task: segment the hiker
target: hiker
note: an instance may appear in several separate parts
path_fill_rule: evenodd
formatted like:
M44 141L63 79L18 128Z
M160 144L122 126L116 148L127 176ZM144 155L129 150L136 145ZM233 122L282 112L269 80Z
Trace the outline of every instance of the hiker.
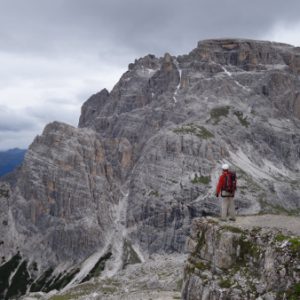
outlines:
M235 221L235 211L234 196L236 188L236 176L235 172L233 172L229 171L229 165L227 164L223 164L222 167L223 172L219 178L219 181L216 190L216 197L219 197L220 194L223 199L222 198L221 211L221 220L226 221L227 221L227 217L229 214L229 220Z

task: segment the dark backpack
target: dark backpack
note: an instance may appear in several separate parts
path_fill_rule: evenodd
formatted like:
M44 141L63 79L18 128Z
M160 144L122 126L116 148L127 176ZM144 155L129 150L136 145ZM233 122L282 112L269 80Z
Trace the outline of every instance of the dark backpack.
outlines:
M233 195L235 195L234 194L236 190L236 173L232 171L228 171L226 175L224 184L222 188L222 191L225 191Z

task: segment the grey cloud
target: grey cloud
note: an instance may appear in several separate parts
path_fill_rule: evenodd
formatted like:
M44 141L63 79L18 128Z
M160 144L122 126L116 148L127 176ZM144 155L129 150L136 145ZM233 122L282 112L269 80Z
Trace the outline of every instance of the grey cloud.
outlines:
M187 53L196 47L197 42L202 39L223 37L268 38L268 33L281 22L291 26L299 22L300 1L292 0L281 1L267 0L262 1L256 0L249 1L233 0L55 0L48 1L33 0L0 0L0 148L4 140L6 145L21 146L28 145L36 134L42 131L43 126L48 122L58 120L76 125L81 105L89 96L105 87L110 89L133 60L149 53L161 56L165 51L175 55ZM9 102L18 104L19 110L8 109Z
M4 106L0 106L0 132L14 132L26 130L33 130L37 129L38 125L37 127L36 120L31 116L26 114L25 115L23 111L13 110L9 108Z
M204 38L227 36L234 36L255 38L259 37L261 32L269 30L278 20L289 22L295 22L299 20L300 2L289 0L285 1L263 0L244 1L232 0L207 0L203 1L195 0L154 0L150 1L142 0L112 0L108 1L88 0L54 0L50 1L28 0L11 0L9 1L1 1L0 40L5 41L2 45L9 50L20 51L36 51L48 53L60 53L64 50L74 53L97 51L101 53L104 48L112 51L116 48L127 49L139 55L150 52L161 54L164 49L176 51L186 51L195 46L197 41Z

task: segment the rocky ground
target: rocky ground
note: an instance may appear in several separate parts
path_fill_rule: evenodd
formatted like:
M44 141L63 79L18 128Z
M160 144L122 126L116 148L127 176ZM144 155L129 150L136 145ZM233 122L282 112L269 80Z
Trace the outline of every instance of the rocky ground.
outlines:
M263 215L261 216L239 217L237 222L221 222L213 218L202 218L194 220L190 237L187 243L190 254L185 267L182 299L187 300L220 299L232 299L239 300L246 299L269 300L286 299L295 300L300 298L300 238L299 234L300 228L299 217Z
M300 266L297 240L300 240L295 236L300 236L300 218L296 216L280 215L268 215L238 216L236 222L222 222L217 218L209 217L194 221L191 238L187 244L187 250L193 253L189 258L185 255L153 255L143 263L130 265L113 276L95 278L85 283L71 287L61 292L52 292L48 294L36 293L22 299L27 300L43 299L58 300L75 299L128 300L166 300L181 299L181 293L185 266L185 278L182 299L206 299L205 293L215 292L215 299L228 299L223 297L233 297L229 299L276 299L276 294L271 291L265 292L263 297L261 298L252 291L248 290L250 286L263 290L269 284L276 282L282 286L286 285L292 289L286 292L286 297L290 292L291 298L286 299L296 299L292 293L296 283L290 279L294 276L299 279ZM193 243L195 236L195 225L200 233L199 229L211 230L213 226L216 233L218 230L222 240L218 245L211 243L213 234L208 235L207 243L211 246L206 249L205 257L199 258L195 252L197 245ZM246 236L243 246L249 247L249 253L242 259L253 259L249 266L249 274L245 275L242 260L238 260L238 270L235 259L225 258L231 250L235 251L239 246L232 249L231 244L234 239L239 240L241 234ZM262 280L258 280L258 274L251 279L251 270L253 266L258 269L258 273L264 274L258 266L268 271L267 277L273 278L266 283ZM246 256L250 253L255 256L259 248L266 248L274 243L268 251L268 258L261 254L262 258ZM216 273L204 266L214 259L214 251L218 251L219 259L215 260ZM284 263L279 264L277 252L271 249L280 249L280 254L284 259ZM293 239L293 234L296 252L290 251L289 240ZM203 288L198 278L206 278L207 289ZM292 258L295 265L292 273L288 266ZM250 242L253 238L261 241L254 247ZM239 282L229 293L232 282ZM277 282L273 280L279 273ZM186 270L192 270L193 275ZM247 250L242 247L241 252Z
M296 235L300 236L300 218L299 216L277 215L271 215L265 214L267 215L263 215L245 216L237 217L236 224L237 225L241 227L241 228L250 229L256 226L258 227L271 228L276 228L280 229L287 230Z
M162 299L166 300L181 299L181 289L183 278L183 266L187 256L179 253L178 255L153 255L145 262L129 266L112 277L101 277L95 278L87 282L58 293L52 292L48 294L38 293L32 294L21 299L24 300L42 299L59 300L74 299L81 300L95 299L102 300L117 300L121 299L136 300L148 300L153 299L157 300Z

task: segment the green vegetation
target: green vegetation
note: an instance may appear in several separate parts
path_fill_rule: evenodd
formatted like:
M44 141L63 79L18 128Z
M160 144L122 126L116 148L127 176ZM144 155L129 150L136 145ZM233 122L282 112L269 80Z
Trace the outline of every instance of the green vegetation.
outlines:
M195 176L191 181L193 184L204 184L206 185L210 183L210 180L211 182L210 176L198 176L196 173Z
M288 240L291 245L290 246L291 249L294 255L298 255L296 256L300 257L300 240L299 236L298 238L294 237L296 238L291 238Z
M197 124L189 123L191 124L182 125L184 126L175 129L172 131L178 134L191 134L196 136L202 139L207 139L212 138L214 137L213 133L212 133L205 128L206 127L195 125Z
M188 264L185 268L185 272L183 273L189 274L193 274L195 270L195 266L194 266L190 264Z
M113 286L103 286L105 287L101 287L103 288L101 289L104 294L112 294L116 292L117 290L117 288Z
M53 270L52 268L49 268L31 285L30 292L35 292L42 291L44 286L51 277Z
M176 289L179 291L181 291L182 286L183 282L183 279L182 278L180 279L176 282ZM180 297L179 299L181 299Z
M243 117L243 113L239 111L234 111L234 115L236 115L242 126L243 125L244 127L248 127L250 123L247 121L247 117Z
M241 235L241 236L238 241L237 241L235 246L237 247L240 246L240 254L238 258L237 257L237 261L240 265L244 265L246 261L247 261L249 256L257 259L259 257L260 253L260 248L255 244L251 241L247 240L245 236L243 235Z
M300 237L292 237L286 236L282 234L277 234L275 238L275 241L280 242L287 241L288 243L288 245L291 251L294 256L300 257Z
M222 278L219 282L220 287L223 288L230 288L232 285L232 283L229 278Z
M194 264L195 268L200 269L198 270L203 270L208 269L208 265L203 262L199 261Z
M299 300L300 298L300 283L297 283L287 291L287 299L292 300Z
M153 191L149 191L151 192L147 195L152 196L159 197L159 192L157 191L151 190Z
M50 300L73 300L78 298L73 295L67 294L65 295L55 295L50 298ZM80 295L79 295L77 296L82 296Z
M221 227L222 230L226 230L234 233L243 233L245 232L241 229L240 228L228 225L225 225Z
M37 292L39 291L48 292L54 289L59 290L65 287L74 277L79 271L79 268L73 269L68 272L61 273L56 276L52 275L53 271L53 268L49 268L32 284L30 288L30 292Z
M77 269L73 269L66 274L65 275L59 274L55 279L55 280L46 285L46 288L48 292L55 289L58 290L59 290L65 287L75 276L80 270L81 269L75 268Z
M17 268L21 260L21 257L19 253L18 253L0 267L0 297L1 299L5 299L4 294L5 296L5 291L8 289L9 285L9 278L11 275Z
M200 232L202 233L198 232L197 237L197 245L195 251L195 253L198 253L205 243L205 233L204 231Z
M214 125L218 124L220 121L222 117L227 117L229 113L230 107L228 106L221 106L219 107L213 108L210 112L211 119L214 121Z
M6 294L6 299L9 299L15 297L19 298L19 296L26 294L28 282L29 284L30 282L30 276L27 270L27 262L23 261L21 264L13 277L9 287Z
M275 236L275 241L282 242L283 242L283 241L288 239L285 235L281 234L279 234Z

